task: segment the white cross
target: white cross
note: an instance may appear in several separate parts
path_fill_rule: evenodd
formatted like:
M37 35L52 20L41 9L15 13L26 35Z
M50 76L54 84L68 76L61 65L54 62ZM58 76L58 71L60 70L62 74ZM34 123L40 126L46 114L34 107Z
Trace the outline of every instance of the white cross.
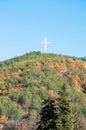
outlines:
M44 44L44 53L48 52L47 51L47 45L52 42L47 42L46 36L43 43L42 41L41 44Z

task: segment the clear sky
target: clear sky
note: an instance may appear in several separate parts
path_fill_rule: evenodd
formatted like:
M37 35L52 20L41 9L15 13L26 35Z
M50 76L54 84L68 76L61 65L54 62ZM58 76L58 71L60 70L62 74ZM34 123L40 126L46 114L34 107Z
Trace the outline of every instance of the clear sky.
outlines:
M48 46L47 53L55 53L62 54L79 57L85 57L86 55L86 0L0 0L0 61L7 59L30 52L35 51L39 51L43 52L43 45L40 44L41 41L43 41L45 36L47 37L48 41L49 41L53 42Z

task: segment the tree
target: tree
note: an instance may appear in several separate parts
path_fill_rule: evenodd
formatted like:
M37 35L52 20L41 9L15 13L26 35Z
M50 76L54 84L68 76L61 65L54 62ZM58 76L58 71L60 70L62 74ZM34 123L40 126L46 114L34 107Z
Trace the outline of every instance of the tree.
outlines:
M55 99L50 99L50 97L47 101L46 99L43 104L45 104L45 107L44 105L41 111L41 118L40 123L37 129L35 130L73 130L73 123L72 110L71 103L67 92L67 88L66 85L63 85L60 92L59 93L59 98Z
M58 117L56 121L56 127L57 129L55 130L73 130L73 120L72 111L72 107L68 92L67 91L67 87L65 83L62 87L60 93L59 91L58 105L57 113Z
M49 98L48 100L44 100L43 105L44 105L42 109L40 114L41 116L41 120L40 120L38 128L35 130L56 130L54 129L55 125L55 121L56 115L55 110L56 112L56 106L55 108L56 104L56 100L51 99Z

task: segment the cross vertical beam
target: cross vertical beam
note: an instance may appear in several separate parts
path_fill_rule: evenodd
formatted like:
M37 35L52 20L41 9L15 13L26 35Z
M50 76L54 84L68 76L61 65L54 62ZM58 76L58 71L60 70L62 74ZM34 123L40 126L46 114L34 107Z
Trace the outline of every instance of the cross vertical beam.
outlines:
M47 42L46 36L43 43L42 41L41 44L45 45L44 46L44 53L48 52L47 51L47 45L51 43L52 42Z

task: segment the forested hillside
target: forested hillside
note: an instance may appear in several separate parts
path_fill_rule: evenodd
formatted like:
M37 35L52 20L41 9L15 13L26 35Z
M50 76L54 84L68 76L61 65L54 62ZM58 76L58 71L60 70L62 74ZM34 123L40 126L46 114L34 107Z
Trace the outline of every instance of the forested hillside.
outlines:
M86 60L85 58L79 59L79 58L60 55L52 54L43 54L39 52L31 52L33 53L28 53L22 56L16 57L12 59L1 62L0 63L0 130L34 130L37 128L39 120L40 120L40 112L42 108L42 102L50 98L55 99L59 97L59 93L57 92L61 91L63 85L66 84L70 98L72 104L72 108L74 124L74 130L86 130L83 128L86 128L85 124L86 118Z

